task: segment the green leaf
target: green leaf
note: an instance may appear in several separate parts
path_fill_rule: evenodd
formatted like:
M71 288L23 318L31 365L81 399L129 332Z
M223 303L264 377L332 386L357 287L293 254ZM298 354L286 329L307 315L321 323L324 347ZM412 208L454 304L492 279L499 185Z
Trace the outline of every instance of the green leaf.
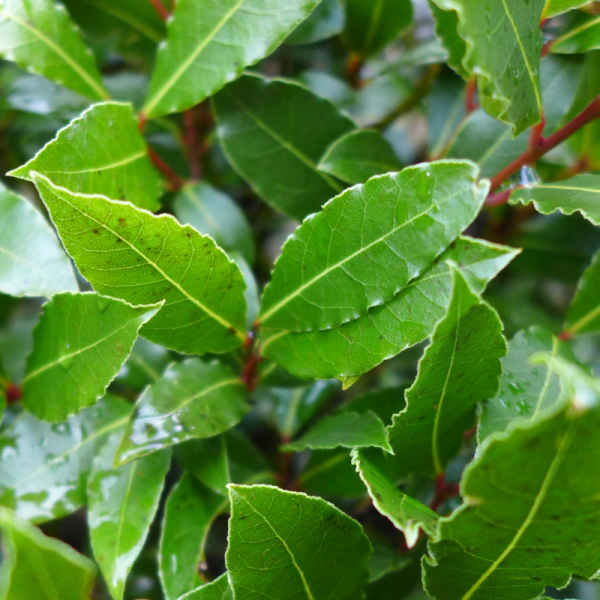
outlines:
M479 95L483 107L491 116L512 126L514 137L529 127L539 122L543 113L543 106L539 86L539 69L543 37L539 24L545 0L481 0L477 2L470 0L432 0L441 10L457 12L458 22L458 33L466 44L466 51L461 63L469 72L477 75Z
M247 329L251 330L260 310L260 300L258 286L253 270L240 253L230 251L229 256L237 265L241 272L246 286L244 293L244 297L246 301L247 308L245 324Z
M51 0L38 0L35 6L25 0L4 0L0 8L0 57L16 62L20 67L45 77L93 100L108 99L109 95L102 83L101 77L91 52L86 46L63 6Z
M501 371L500 357L506 355L506 343L502 334L502 324L496 312L473 292L459 270L453 266L453 287L452 298L445 317L437 324L430 343L419 363L416 381L406 393L406 408L395 417L389 429L389 439L397 461L411 472L427 475L440 475L462 445L463 435L474 423L477 403L495 395Z
M0 292L14 296L45 296L50 297L57 293L65 291L77 291L78 287L69 261L59 244L54 233L42 215L25 199L11 192L0 183Z
M215 361L208 363L196 358L191 358L182 363L175 363L169 367L159 381L147 387L138 400L116 455L115 464L120 465L175 444L194 438L212 437L236 425L249 410L246 388L230 368Z
M546 4L543 13L543 18L545 19L550 18L587 4L589 0L546 0Z
M339 139L330 147L320 161L318 166L319 170L334 176L343 181L350 184L364 183L373 176L388 172L401 170L402 165L391 145L377 130L358 130L349 133Z
M458 13L453 10L442 10L441 6L436 5L435 0L428 0L428 5L435 19L435 33L448 53L447 61L449 66L459 75L464 79L469 79L469 73L463 64L463 60L467 52L467 42L458 34Z
M496 396L483 404L478 429L478 438L480 442L495 431L505 431L511 422L535 419L544 410L553 405L560 398L561 390L557 376L552 373L552 369L543 365L531 365L530 358L539 352L549 352L552 357L561 356L573 360L575 356L568 346L550 333L538 327L533 327L527 330L519 332L508 344L508 354L501 359L503 371L500 381L500 388Z
M0 531L2 535L1 547L3 560L0 570L0 599L5 600L54 600L88 600L91 596L96 573L95 564L63 542L46 536L37 528L18 518L9 510L0 507Z
M578 335L584 333L596 333L600 332L600 298L598 292L600 284L600 252L597 252L594 256L590 265L581 278L574 298L571 304L565 326L567 332L571 335Z
M359 55L365 58L373 55L384 49L388 44L394 40L411 25L413 16L413 9L411 0L346 0L346 24L344 32L344 39L348 47Z
M9 175L32 181L31 170L40 173L56 184L75 192L87 194L93 193L129 201L136 206L153 211L159 208L161 189L160 179L148 156L145 142L139 131L138 124L131 105L113 102L106 102L92 106L57 133L56 137L37 153L35 157L18 169L11 171Z
M210 438L189 441L177 446L175 450L175 456L179 464L187 471L208 487L222 495L227 496L227 484L232 483L248 484L252 482L271 483L274 479L264 458L254 445L242 434L233 429L220 435Z
M572 402L560 403L548 418L511 427L507 434L495 434L487 438L463 476L460 492L466 502L448 518L441 519L437 536L429 545L430 558L424 558L424 579L427 593L440 600L482 600L497 597L499 588L503 598L514 600L534 598L544 591L544 586L565 587L574 573L583 578L592 578L600 566L600 548L596 530L600 520L600 492L598 470L600 455L596 433L600 424L600 388L595 380L595 389L586 389L587 402L578 402L576 394Z
M345 21L345 12L341 0L323 0L306 20L301 23L284 41L288 44L313 44L330 38L339 34L343 30Z
M564 54L584 53L591 50L600 48L600 16L582 15L577 16L573 25L568 31L552 41L550 49L553 53Z
M209 237L201 235L189 226L182 226L170 215L155 216L132 205L103 197L77 194L55 185L42 175L34 174L33 178L56 226L66 249L73 258L83 276L93 285L96 291L137 304L165 301L164 305L141 333L151 341L185 353L224 352L240 346L245 339L244 326L245 314L244 283L239 269Z
M127 576L135 560L141 551L158 507L165 479L170 463L170 451L164 451L155 453L114 469L112 465L116 447L120 437L112 434L108 441L94 460L88 481L88 521L92 550L111 594L114 600L122 600Z
M334 450L317 450L311 451L307 465L297 480L299 487L310 494L330 497L361 498L365 497L365 486L351 463L350 452L346 449Z
M206 0L179 0L172 18L169 23L167 41L159 50L143 113L150 118L181 111L197 104L220 89L228 82L240 76L245 68L270 54L300 22L306 18L318 3L318 0L289 0L283 5L277 0L224 0L216 4Z
M243 212L230 197L207 183L201 182L185 187L178 193L173 202L173 211L178 220L183 224L189 224L202 234L208 235L214 239L217 244L227 252L235 251L240 253L248 263L253 264L255 257L255 244L251 228Z
M119 431L125 427L132 407L123 400L108 396L94 406L86 409L64 423L52 424L37 420L32 414L16 420L0 434L0 504L14 510L18 516L33 522L41 522L66 516L83 506L86 501L86 482L93 458L111 433Z
M405 392L408 386L402 384L401 386L385 388L380 390L367 393L362 396L343 405L338 410L342 412L348 411L363 414L370 410L377 415L385 425L391 424L392 417L399 412L405 407Z
M352 454L352 461L365 485L376 509L382 514L390 519L397 528L404 533L408 547L412 548L416 543L421 529L428 535L434 535L437 527L438 515L428 507L399 490L379 469L375 463L369 460L369 456L358 450L354 450Z
M356 412L346 411L331 416L322 418L304 435L300 439L285 445L280 449L284 452L300 452L308 448L315 449L332 449L340 446L348 448L369 447L379 447L391 453L391 450L384 425L380 418L371 411L360 414Z
M420 277L412 282L384 306L371 309L367 315L334 330L309 333L277 332L265 331L262 346L263 355L282 365L296 376L308 378L326 378L359 375L366 372L409 347L424 341L432 332L437 321L442 318L450 301L451 289L451 278L447 260L451 260L459 264L473 288L480 292L516 255L519 251L462 236L456 242L455 246L440 256L439 260Z
M457 161L443 161L408 167L399 173L376 177L363 186L356 186L329 202L321 212L306 220L286 242L264 293L259 321L267 328L300 331L328 329L356 319L373 306L384 304L423 272L473 220L479 211L489 189L488 182L478 182L478 169L473 163Z
M67 292L53 297L44 307L40 321L34 332L34 345L32 353L28 356L26 373L22 388L24 407L41 419L53 422L62 421L94 403L103 396L109 383L114 379L129 356L141 327L157 313L159 306L133 306L125 302L91 293L73 294Z
M351 120L338 111L332 103L315 95L303 86L291 81L277 80L269 81L253 75L243 77L226 88L214 97L213 104L218 123L218 134L224 150L233 167L249 183L259 196L275 208L294 218L300 219L320 209L325 202L342 191L345 187L332 177L318 170L317 164L330 145L342 136L355 128Z
M568 215L579 212L596 226L600 225L600 175L590 174L580 174L570 179L537 185L533 188L517 189L511 194L510 203L515 205L519 203L526 205L532 202L537 211L547 215L557 211Z
M232 513L229 523L229 545L226 556L229 580L236 600L244 600L264 596L277 600L294 597L310 600L344 599L361 589L367 578L366 562L371 551L369 542L358 523L324 500L267 486L245 486L229 485Z
M225 573L212 582L202 586L182 596L179 600L233 600L233 595L229 583L227 574Z
M188 474L184 474L182 478L171 492L166 503L159 550L159 572L166 600L176 600L181 595L202 584L202 580L198 572L198 565L205 560L204 554L207 536L214 519L222 512L228 509L229 500L208 488Z
M131 354L125 365L121 370L115 380L118 383L132 388L137 391L140 390L150 383L156 383L160 378L162 374L171 361L170 352L163 347L153 344L142 338L138 338L135 343Z

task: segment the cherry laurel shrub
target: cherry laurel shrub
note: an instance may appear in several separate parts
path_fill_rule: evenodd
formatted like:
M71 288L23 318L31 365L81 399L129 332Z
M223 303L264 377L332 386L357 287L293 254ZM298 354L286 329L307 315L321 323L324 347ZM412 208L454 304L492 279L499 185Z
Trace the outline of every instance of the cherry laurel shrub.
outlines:
M400 600L531 600L543 598L600 599L600 420L600 2L569 0L67 0L0 0L0 415L0 600Z

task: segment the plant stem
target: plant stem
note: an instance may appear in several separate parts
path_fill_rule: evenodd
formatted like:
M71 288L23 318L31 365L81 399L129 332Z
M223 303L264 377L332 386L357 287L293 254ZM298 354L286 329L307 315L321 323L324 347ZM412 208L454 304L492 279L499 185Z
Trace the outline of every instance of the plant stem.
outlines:
M184 112L184 119L185 129L183 139L188 152L188 157L190 164L191 178L198 182L202 176L202 167L201 163L202 149L202 145L199 140L193 109L189 109Z
M519 171L523 166L533 164L551 150L573 135L586 125L600 117L600 94L580 113L553 134L546 138L540 137L534 145L530 145L526 151L491 179L491 185L490 192L495 192L502 184L507 179ZM505 200L509 200L507 196Z
M363 87L364 83L361 78L361 71L364 64L362 57L355 53L352 53L348 59L346 66L346 79L349 85L354 89L360 89Z
M151 160L156 167L169 181L169 189L172 191L176 191L182 188L185 183L183 179L179 177L163 159L154 151L150 145L148 145L148 154Z
M465 92L465 114L467 115L475 111L479 106L479 105L476 99L477 83L476 77L473 77L467 81Z
M170 16L170 14L163 4L161 0L149 0L151 4L163 21L167 21Z

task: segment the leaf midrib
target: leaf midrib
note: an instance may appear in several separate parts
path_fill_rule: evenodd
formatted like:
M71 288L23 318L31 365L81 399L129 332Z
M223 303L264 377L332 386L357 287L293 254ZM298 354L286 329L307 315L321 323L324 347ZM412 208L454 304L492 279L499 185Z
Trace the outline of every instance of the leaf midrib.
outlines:
M85 173L103 171L118 168L134 162L147 155L146 150L142 150L119 161L110 164L78 170L65 171L59 170L48 170L44 169L44 174L52 173L53 174L57 174L72 175Z

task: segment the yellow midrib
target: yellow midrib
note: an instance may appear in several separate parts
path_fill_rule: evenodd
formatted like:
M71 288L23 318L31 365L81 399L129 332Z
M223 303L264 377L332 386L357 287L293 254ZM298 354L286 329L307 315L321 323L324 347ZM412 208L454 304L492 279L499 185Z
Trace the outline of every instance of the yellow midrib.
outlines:
M558 45L564 41L569 39L586 30L596 25L600 24L600 16L569 31L563 35L559 37L552 42L552 46Z
M54 170L44 170L44 174L51 173L56 174L73 175L91 172L103 171L120 167L134 162L147 155L146 149L121 160L104 166L97 166L85 169L68 171Z
M553 335L553 343L550 363L548 364L548 368L545 380L541 391L539 395L535 410L531 418L532 419L536 417L542 405L551 381L553 373L554 362L558 351L559 343L557 338Z

